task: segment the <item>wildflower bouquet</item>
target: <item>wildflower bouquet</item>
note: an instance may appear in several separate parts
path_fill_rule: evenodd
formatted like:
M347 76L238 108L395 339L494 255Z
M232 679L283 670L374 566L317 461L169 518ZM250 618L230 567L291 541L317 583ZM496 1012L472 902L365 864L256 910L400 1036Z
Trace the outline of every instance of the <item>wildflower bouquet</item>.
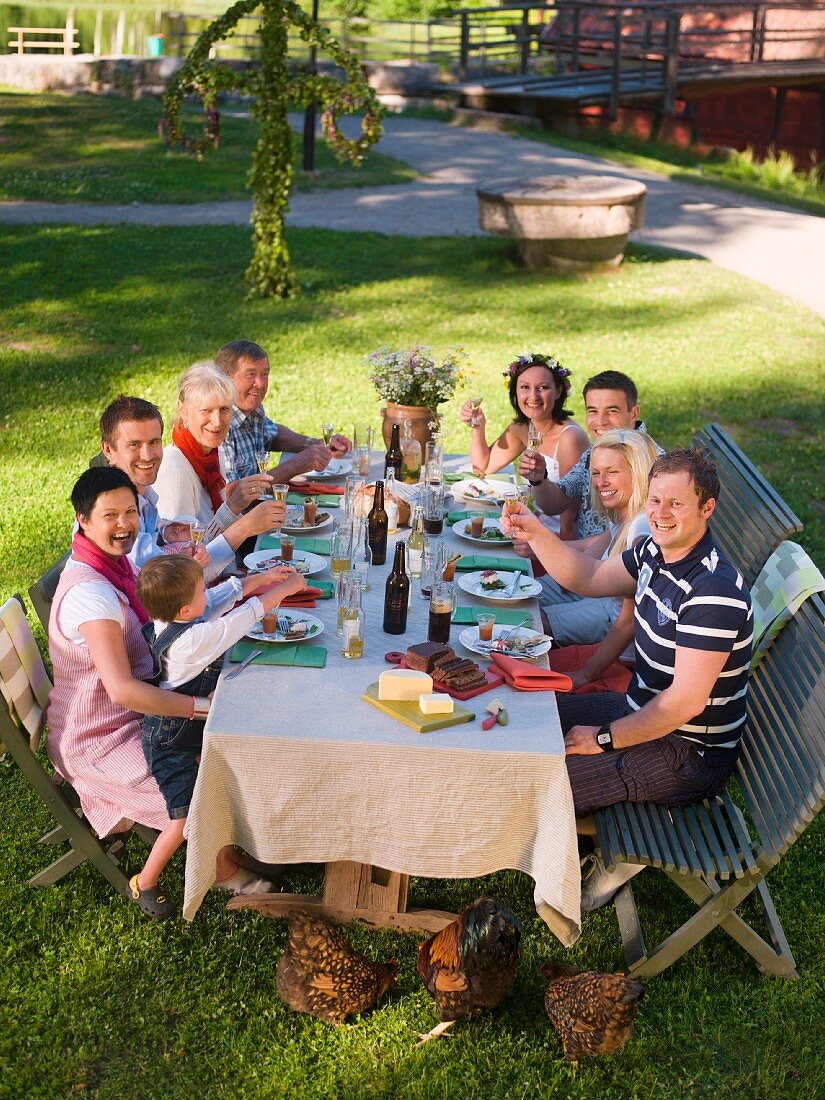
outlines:
M414 344L410 349L393 350L383 347L366 358L365 363L371 370L371 377L380 397L399 405L420 406L435 410L439 404L450 398L463 378L469 363L468 355L462 346L449 347L441 363L436 363L429 347Z

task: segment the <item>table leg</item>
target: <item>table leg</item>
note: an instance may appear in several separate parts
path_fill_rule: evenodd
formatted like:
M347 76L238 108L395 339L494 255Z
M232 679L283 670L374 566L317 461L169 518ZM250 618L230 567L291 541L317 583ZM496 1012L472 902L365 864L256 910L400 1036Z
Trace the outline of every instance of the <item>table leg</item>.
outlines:
M323 898L297 894L278 894L242 896L231 899L227 906L230 910L253 909L271 917L286 917L294 910L303 910L328 919L345 923L356 921L375 927L381 927L399 931L436 932L455 919L457 914L429 909L407 908L409 876L356 862L327 862Z

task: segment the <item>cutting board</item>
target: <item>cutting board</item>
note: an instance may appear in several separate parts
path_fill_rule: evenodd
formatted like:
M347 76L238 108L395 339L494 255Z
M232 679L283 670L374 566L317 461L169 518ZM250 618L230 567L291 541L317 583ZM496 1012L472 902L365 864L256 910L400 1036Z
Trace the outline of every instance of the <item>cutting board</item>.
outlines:
M378 700L379 685L376 681L366 689L363 698L374 706L418 732L428 732L471 721L476 717L475 713L456 704L453 714L423 715L417 701L400 701Z
M433 690L450 695L453 699L466 700L498 687L504 683L504 675L490 665L487 669L481 668L487 680L486 684L471 689L463 690L448 687L447 685L433 678ZM401 669L407 668L405 657L396 651L390 654L385 654L385 660Z

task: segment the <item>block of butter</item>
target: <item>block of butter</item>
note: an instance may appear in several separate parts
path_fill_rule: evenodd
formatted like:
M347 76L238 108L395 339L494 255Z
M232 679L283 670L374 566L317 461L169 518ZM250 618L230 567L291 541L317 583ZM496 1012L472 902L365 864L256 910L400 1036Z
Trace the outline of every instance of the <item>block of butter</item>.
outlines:
M379 677L379 684L378 699L384 701L417 701L422 694L432 692L433 682L431 676L418 670L400 669L383 671Z
M419 705L422 713L429 715L436 714L452 714L454 711L454 699L445 693L429 693L423 694L419 697Z

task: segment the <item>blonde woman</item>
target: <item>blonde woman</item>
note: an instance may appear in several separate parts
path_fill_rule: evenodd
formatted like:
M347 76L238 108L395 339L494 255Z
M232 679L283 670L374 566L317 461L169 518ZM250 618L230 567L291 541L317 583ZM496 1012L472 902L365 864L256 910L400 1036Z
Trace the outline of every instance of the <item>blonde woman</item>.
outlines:
M227 484L219 450L229 431L235 394L232 382L210 361L193 364L179 381L177 417L172 434L172 443L164 448L164 455L155 486L158 497L158 512L165 519L187 514L194 516L207 527L206 542L222 534L234 551L247 538L279 526L285 518L285 503L265 500L243 515L244 509L261 497L273 482L269 474L258 474Z
M601 559L620 554L650 532L645 512L649 471L657 456L656 444L643 432L621 429L606 433L595 442L591 451L591 495L594 508L608 523L608 533L587 541L586 552ZM542 611L557 646L584 645L601 642L622 612L622 600L618 598L583 598L564 589L548 576L541 579L543 591L540 599Z

